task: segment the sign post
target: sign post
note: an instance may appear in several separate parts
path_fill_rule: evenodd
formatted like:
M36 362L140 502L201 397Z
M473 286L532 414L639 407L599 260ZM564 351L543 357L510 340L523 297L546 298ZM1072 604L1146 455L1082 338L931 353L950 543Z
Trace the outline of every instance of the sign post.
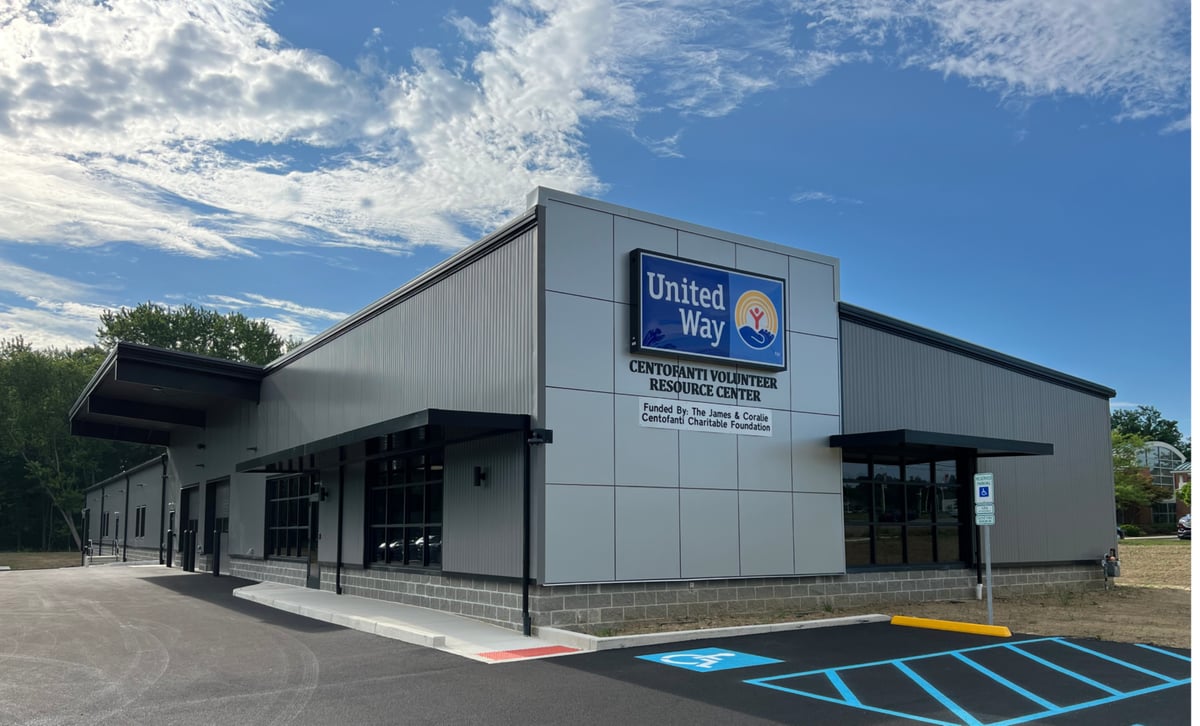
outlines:
M992 568L990 542L990 527L995 524L994 483L993 473L976 473L974 477L974 492L975 524L984 528L984 554L986 578L988 625L993 625Z

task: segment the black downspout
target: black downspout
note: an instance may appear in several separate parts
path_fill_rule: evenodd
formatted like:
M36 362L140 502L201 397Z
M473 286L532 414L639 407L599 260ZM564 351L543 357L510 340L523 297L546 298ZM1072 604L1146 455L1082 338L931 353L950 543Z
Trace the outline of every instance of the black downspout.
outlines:
M165 538L166 498L166 492L168 477L167 469L168 461L167 455L165 452L161 457L162 470L160 494L160 538L159 565L165 564L165 549L166 545Z
M339 447L338 503L337 508L337 533L335 579L335 594L342 595L341 577L343 562L343 519L345 478L345 447Z
M103 556L103 542L105 534L105 527L106 517L105 510L106 488L103 484L101 487L100 514L101 515L98 524L98 537L99 543L97 551L93 554Z
M530 594L531 544L531 516L530 512L531 484L530 465L531 467L530 442L532 433L527 423L524 431L523 452L524 465L523 470L523 553L522 576L522 614L523 634L531 637Z
M122 562L127 562L127 536L129 513L130 481L130 476L126 472L125 481L125 494L124 509L126 517L126 526L123 531L122 536Z

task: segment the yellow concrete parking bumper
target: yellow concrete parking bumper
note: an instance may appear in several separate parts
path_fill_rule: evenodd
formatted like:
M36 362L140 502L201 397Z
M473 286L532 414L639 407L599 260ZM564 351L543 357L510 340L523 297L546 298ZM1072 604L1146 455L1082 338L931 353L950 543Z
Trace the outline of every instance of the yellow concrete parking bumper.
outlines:
M1011 637L1012 633L1008 627L1004 626L989 625L897 615L892 617L891 624L896 625L942 630L1000 637Z

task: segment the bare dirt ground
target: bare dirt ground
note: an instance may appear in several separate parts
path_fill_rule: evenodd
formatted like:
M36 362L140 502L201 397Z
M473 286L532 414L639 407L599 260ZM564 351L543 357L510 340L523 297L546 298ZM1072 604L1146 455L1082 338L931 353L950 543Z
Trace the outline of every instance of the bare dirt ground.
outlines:
M1128 540L1120 545L1122 577L1110 581L1110 588L1081 591L1062 590L1046 595L993 599L994 624L1008 626L1015 633L1076 637L1190 648L1191 611L1190 606L1191 563L1189 542L1172 539ZM665 623L657 630L721 627L744 624L806 620L877 613L980 623L987 623L986 597L982 600L909 603L833 609L807 613L778 613L765 617L734 615L707 618L705 622ZM653 629L641 628L630 632L649 632Z

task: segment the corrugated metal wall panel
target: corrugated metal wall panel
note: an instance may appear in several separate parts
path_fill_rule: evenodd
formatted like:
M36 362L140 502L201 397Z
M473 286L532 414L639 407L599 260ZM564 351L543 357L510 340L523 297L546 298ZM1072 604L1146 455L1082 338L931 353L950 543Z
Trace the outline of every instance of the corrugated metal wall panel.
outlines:
M859 324L842 321L843 431L853 433L903 428L1053 443L1054 456L979 460L979 470L996 474L997 523L992 532L993 555L996 562L1027 562L1096 559L1113 543L1115 522L1112 483L1108 400L950 351Z
M525 444L522 432L447 447L444 492L444 535L443 568L448 571L499 576L520 577L522 568L523 451ZM486 481L482 486L474 487L474 469L478 465L486 471Z
M531 229L510 242L268 376L263 382L259 422L259 452L276 451L430 407L533 414L536 406L536 304L535 230Z

